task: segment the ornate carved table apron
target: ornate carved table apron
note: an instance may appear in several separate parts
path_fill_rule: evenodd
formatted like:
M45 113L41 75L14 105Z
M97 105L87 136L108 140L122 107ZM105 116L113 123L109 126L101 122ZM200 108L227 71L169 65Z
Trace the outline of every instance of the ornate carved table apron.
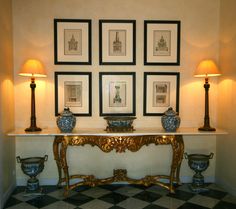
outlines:
M68 136L55 136L53 145L53 149L55 160L57 164L58 172L59 176L58 185L65 183L65 190L64 195L67 196L69 191L79 186L84 185L94 186L104 184L108 184L114 182L126 182L134 184L142 184L146 186L152 184L156 184L166 188L172 193L174 193L174 188L173 183L180 184L180 180L179 176L181 163L183 158L184 148L184 144L182 135L168 135L164 136L160 135L129 135L119 134L115 136L113 135L90 135ZM117 153L125 152L126 149L135 152L139 150L142 146L151 144L160 145L171 145L173 151L171 167L169 175L149 175L144 177L140 179L132 179L127 176L127 171L120 169L114 170L114 176L103 179L99 179L92 175L69 175L69 171L67 161L67 155L66 155L68 146L82 146L86 144L90 144L92 146L97 146L104 152L109 152L115 149ZM74 184L70 184L70 179L81 179L82 181ZM168 183L163 183L163 179L168 180Z

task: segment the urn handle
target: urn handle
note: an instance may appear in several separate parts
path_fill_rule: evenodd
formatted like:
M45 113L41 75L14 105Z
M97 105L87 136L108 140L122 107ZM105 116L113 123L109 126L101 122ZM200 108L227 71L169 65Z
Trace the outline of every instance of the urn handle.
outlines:
M48 159L48 155L45 155L44 158L45 163Z
M185 151L184 156L185 157L183 158L188 159L188 155Z
M17 163L21 163L21 159L20 156L17 156L16 159L17 159Z
M209 155L209 159L212 159L214 155L215 154L211 152Z

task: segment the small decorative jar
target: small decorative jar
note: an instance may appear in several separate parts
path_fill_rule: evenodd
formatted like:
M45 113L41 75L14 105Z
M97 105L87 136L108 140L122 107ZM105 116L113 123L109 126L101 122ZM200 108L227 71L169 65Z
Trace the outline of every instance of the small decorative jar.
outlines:
M72 132L72 131L76 124L76 118L73 114L69 109L68 107L65 107L63 112L57 117L57 125L61 132L69 133Z
M180 124L180 118L177 114L172 108L171 106L166 112L165 110L163 117L162 115L161 121L162 125L165 130L165 131L170 132L174 132L179 128Z

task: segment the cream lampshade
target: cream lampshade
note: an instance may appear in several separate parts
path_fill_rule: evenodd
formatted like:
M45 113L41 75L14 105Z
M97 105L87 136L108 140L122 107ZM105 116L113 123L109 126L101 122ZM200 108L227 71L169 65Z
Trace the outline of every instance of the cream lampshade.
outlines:
M27 60L24 64L23 64L19 73L19 75L23 76L36 77L46 77L46 72L44 67L42 63L38 60L32 59Z
M203 127L200 127L199 130L202 131L215 131L215 128L213 128L210 126L209 107L209 98L208 94L210 86L209 82L208 84L209 78L207 77L220 76L221 74L214 61L210 60L204 60L202 61L201 61L196 70L194 74L195 77L203 77L205 78L205 82L204 86L205 90L205 110L204 123Z
M219 70L214 62L215 61L209 60L203 60L203 62L202 60L195 71L194 76L197 77L207 77L220 76L221 74Z
M31 82L30 86L31 90L31 120L30 127L25 129L25 131L32 132L37 131L41 131L41 128L37 127L36 123L35 104L35 90L36 86L35 81L35 77L46 77L46 73L45 69L43 65L40 61L33 59L29 59L23 64L21 69L19 73L19 75L23 76L27 76L31 77Z

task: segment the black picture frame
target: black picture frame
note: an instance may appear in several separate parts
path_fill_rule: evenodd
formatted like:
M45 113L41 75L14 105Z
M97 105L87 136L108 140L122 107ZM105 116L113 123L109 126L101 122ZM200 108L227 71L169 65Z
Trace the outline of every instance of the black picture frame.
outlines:
M136 20L113 20L103 19L99 21L99 65L136 65Z
M179 98L180 92L179 94L180 82L180 73L178 72L144 72L144 87L143 98L144 96L143 105L143 115L146 116L162 116L166 110L170 107L171 107L177 112L179 112Z
M92 116L92 73L90 72L55 72L54 74L55 90L55 116L57 116L63 111L64 107L69 107L75 116Z
M92 21L89 19L54 19L54 65L92 65L92 40L91 36L92 32L92 26L91 28ZM65 47L66 43L68 43L68 47Z
M136 94L136 76L135 72L99 72L99 104L100 116L136 116L136 106L135 102Z
M176 66L180 65L180 51L181 21L177 20L144 20L144 65L169 65Z

